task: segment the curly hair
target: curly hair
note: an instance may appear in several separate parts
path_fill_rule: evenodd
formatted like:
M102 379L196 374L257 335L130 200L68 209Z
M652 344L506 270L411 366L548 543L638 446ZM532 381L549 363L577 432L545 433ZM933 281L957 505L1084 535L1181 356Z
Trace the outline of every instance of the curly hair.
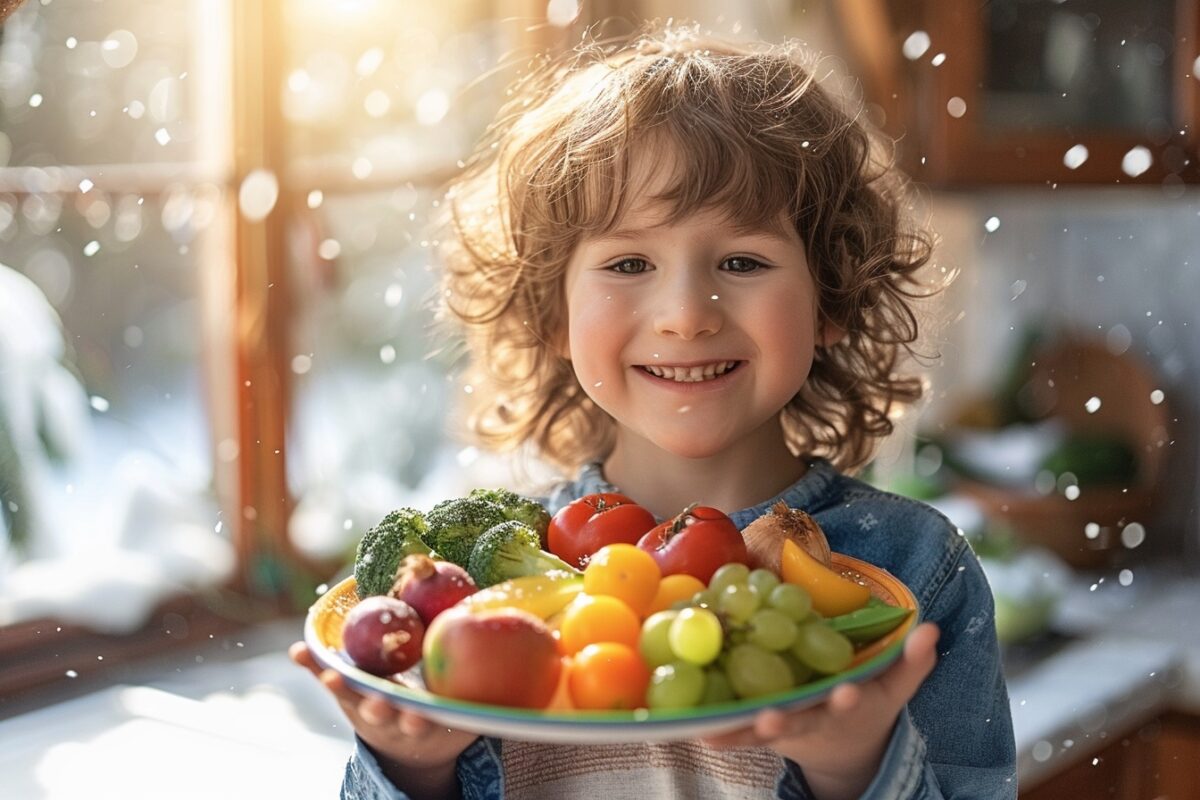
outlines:
M463 334L469 355L470 427L480 443L499 451L530 443L549 461L567 469L606 456L614 443L614 423L585 393L563 353L566 327L564 276L569 257L581 238L610 231L620 220L633 194L628 178L632 149L665 143L687 166L661 196L675 221L701 209L722 209L740 226L769 226L785 214L803 241L816 283L820 320L846 332L835 346L818 348L807 383L781 412L784 436L793 453L827 457L841 469L852 470L869 461L878 440L893 431L893 414L922 395L920 379L896 373L919 333L912 300L926 296L914 274L931 259L932 236L909 219L906 183L871 132L819 85L797 44L747 46L701 37L693 27L651 26L627 43L589 42L555 59L546 59L520 80L460 175L451 183L441 208L443 277L438 316Z

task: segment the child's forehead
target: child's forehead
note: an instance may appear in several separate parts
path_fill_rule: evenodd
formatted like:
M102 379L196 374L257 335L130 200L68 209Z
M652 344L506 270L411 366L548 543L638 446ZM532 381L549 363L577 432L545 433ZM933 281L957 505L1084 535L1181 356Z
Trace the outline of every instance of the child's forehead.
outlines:
M711 202L682 207L673 196L679 187L689 180L688 170L696 168L683 148L666 137L654 137L633 145L626 155L628 162L628 180L623 190L622 212L613 217L610 230L651 228L676 222L683 218L701 217L731 228L740 233L784 233L788 228L786 211L782 208L766 218L746 215L747 205L737 203L734 197L713 198Z

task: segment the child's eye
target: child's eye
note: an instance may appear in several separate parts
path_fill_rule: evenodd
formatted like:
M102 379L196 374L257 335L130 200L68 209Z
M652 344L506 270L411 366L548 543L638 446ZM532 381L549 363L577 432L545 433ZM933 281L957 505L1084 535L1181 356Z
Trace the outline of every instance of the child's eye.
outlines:
M752 258L741 256L727 258L723 263L723 268L730 272L743 274L752 273L759 270L766 269L766 265Z
M648 270L649 266L645 260L638 258L626 258L611 265L606 269L621 274L639 274Z

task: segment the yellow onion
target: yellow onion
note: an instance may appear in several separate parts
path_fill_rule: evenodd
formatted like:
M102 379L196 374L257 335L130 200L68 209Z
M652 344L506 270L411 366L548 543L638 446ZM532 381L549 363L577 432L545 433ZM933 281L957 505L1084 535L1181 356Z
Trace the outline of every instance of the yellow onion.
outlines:
M766 513L748 525L742 532L748 552L750 567L755 568L767 568L779 574L781 567L782 548L784 540L792 540L822 565L829 566L831 561L831 553L826 537L820 527L812 517L800 509L789 508L785 502L779 501Z

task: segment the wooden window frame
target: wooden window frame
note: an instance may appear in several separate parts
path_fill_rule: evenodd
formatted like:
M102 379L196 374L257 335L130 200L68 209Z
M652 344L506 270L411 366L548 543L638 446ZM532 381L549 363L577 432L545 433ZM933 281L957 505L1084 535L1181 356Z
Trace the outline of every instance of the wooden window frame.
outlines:
M1159 155L1169 146L1182 147L1191 160L1177 175L1187 183L1200 182L1200 82L1192 76L1193 61L1200 53L1200 0L1175 0L1176 46L1170 60L1173 84L1173 135L1167 143L1156 143L1138 134L1074 132L1053 125L1033 132L984 130L979 112L986 46L984 35L984 2L945 3L931 0L909 3L898 0L845 0L832 6L854 68L862 77L868 99L884 111L884 132L899 139L899 161L908 175L925 184L944 187L1010 184L1161 184L1171 173ZM927 57L913 63L900 54L905 38L915 30L927 31L933 44L930 52L945 53L945 67L931 67ZM1150 168L1134 178L1121 171L1123 155L1139 144L1155 155ZM1073 170L1062 162L1066 151L1079 143L1088 147L1088 160ZM966 113L958 120L947 113L947 102L956 97L965 101Z

